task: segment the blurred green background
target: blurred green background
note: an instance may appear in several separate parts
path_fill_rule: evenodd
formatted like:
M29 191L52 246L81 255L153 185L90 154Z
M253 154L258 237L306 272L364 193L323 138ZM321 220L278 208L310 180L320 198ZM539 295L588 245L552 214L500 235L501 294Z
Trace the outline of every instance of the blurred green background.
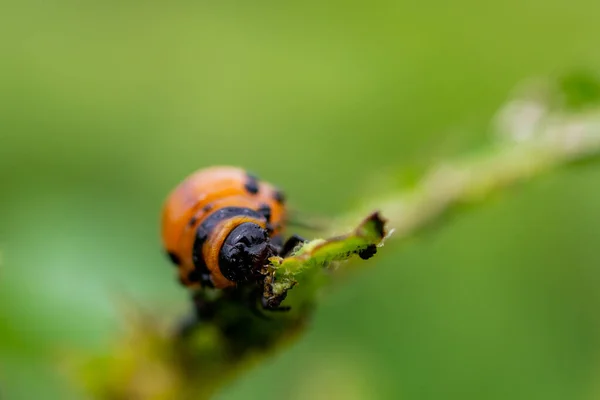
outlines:
M215 164L238 164L285 188L292 204L305 212L332 215L346 211L363 198L375 195L370 182L394 170L419 168L439 159L471 151L487 141L486 132L494 112L522 79L580 68L600 70L600 2L594 1L541 0L485 2L462 0L450 2L197 2L87 1L58 3L37 1L5 3L0 14L0 205L0 399L85 399L62 380L57 363L68 350L103 351L119 332L118 300L124 296L173 321L187 311L188 303L159 247L158 225L161 203L171 187L194 169ZM267 361L221 392L222 399L340 398L349 399L600 399L600 257L597 244L600 231L600 166L586 166L553 174L498 198L401 248L385 247L367 272L356 275L322 304L310 332L291 348Z

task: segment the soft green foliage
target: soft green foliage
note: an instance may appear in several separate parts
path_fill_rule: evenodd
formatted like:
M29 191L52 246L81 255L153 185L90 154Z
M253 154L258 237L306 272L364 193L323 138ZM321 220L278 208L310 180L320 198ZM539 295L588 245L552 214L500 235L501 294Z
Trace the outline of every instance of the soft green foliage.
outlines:
M207 290L200 292L203 306L215 309L194 330L182 337L162 333L143 320L134 329L133 347L118 347L113 350L116 358L101 367L92 359L85 370L91 371L84 380L95 395L105 398L124 399L141 396L148 399L209 397L220 387L236 375L279 348L289 338L298 336L304 329L322 295L333 281L324 277L337 275L342 268L326 272L339 262L346 262L354 255L375 249L382 244L387 234L384 220L377 212L367 218L350 233L326 239L315 239L304 244L286 258L273 257L265 268L265 298L293 307L288 313L266 312L266 318L254 315L241 288L231 293ZM503 189L536 177L557 167L600 154L600 111L574 114L564 109L550 111L549 105L564 92L548 89L545 93L555 95L542 104L537 97L520 97L507 104L499 114L498 127L499 143L493 143L487 151L436 168L408 191L393 194L388 197L375 197L367 204L377 204L389 216L391 227L396 231L394 244L413 237L457 210L485 199Z
M600 69L598 0L531 0L427 2L393 1L353 2L128 2L7 1L0 12L0 178L0 398L5 399L83 399L56 367L74 349L103 356L107 363L117 357L111 342L123 338L123 297L171 329L188 310L189 299L161 251L158 230L161 203L174 184L195 169L216 164L240 165L285 189L290 206L304 213L338 217L335 235L347 232L376 207L398 229L372 261L347 263L340 273L356 268L359 272L347 274L320 300L309 329L294 344L261 362L221 389L219 399L332 399L497 399L594 400L600 398L600 254L597 247L600 212L600 170L597 163L574 163L509 188L493 185L441 213L436 197L413 193L434 165L483 167L487 154L495 158L512 148L510 136L490 136L490 121L518 82L530 78L597 74ZM418 221L399 211L398 198L412 211L424 197L430 205L416 236L405 232ZM299 282L286 301L304 293ZM549 109L558 109L569 102L558 99ZM593 113L594 107L584 106L578 112Z

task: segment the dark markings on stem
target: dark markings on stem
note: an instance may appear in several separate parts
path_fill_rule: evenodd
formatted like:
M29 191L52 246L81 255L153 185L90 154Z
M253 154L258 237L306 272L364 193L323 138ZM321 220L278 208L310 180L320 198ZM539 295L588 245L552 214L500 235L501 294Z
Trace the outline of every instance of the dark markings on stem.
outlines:
M372 244L363 249L358 252L359 257L363 259L364 260L366 260L372 257L376 254L377 250L377 246L373 244Z
M365 223L372 222L374 223L374 228L377 233L382 239L386 234L385 229L386 220L384 220L381 216L379 212L375 212L365 220Z

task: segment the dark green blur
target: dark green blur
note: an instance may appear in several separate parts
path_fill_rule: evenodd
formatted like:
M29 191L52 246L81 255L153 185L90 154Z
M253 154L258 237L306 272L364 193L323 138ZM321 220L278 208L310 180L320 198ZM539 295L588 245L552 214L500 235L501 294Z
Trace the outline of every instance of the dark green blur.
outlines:
M194 169L215 164L238 164L285 188L290 203L302 212L329 215L344 213L365 198L389 191L389 176L410 177L430 163L482 148L493 113L523 79L573 71L600 71L600 5L597 1L533 0L426 2L197 2L119 1L58 3L26 0L3 5L0 19L0 399L84 399L61 378L61 361L72 351L103 351L120 332L121 304L130 303L174 321L188 310L188 295L177 285L173 270L161 251L158 233L161 204L169 190ZM600 399L600 166L591 164L560 171L457 216L402 248L384 247L364 272L353 276L321 304L308 334L286 351L265 362L223 391L222 399L340 398L345 399ZM570 100L575 107L595 93L584 93ZM580 85L576 77L563 84Z

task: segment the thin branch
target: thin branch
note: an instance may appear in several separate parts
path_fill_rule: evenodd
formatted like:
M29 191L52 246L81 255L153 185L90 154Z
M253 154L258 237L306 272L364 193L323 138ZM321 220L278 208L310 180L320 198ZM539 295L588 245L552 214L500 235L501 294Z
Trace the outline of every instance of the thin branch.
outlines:
M459 206L474 204L482 201L495 193L529 180L560 167L598 157L600 150L600 113L595 110L579 114L551 113L541 104L533 101L517 100L510 103L499 113L498 124L493 143L485 152L434 167L412 190L370 199L351 215L342 217L336 225L345 226L376 207L389 221L389 225L394 231L393 240L399 240L413 236Z

